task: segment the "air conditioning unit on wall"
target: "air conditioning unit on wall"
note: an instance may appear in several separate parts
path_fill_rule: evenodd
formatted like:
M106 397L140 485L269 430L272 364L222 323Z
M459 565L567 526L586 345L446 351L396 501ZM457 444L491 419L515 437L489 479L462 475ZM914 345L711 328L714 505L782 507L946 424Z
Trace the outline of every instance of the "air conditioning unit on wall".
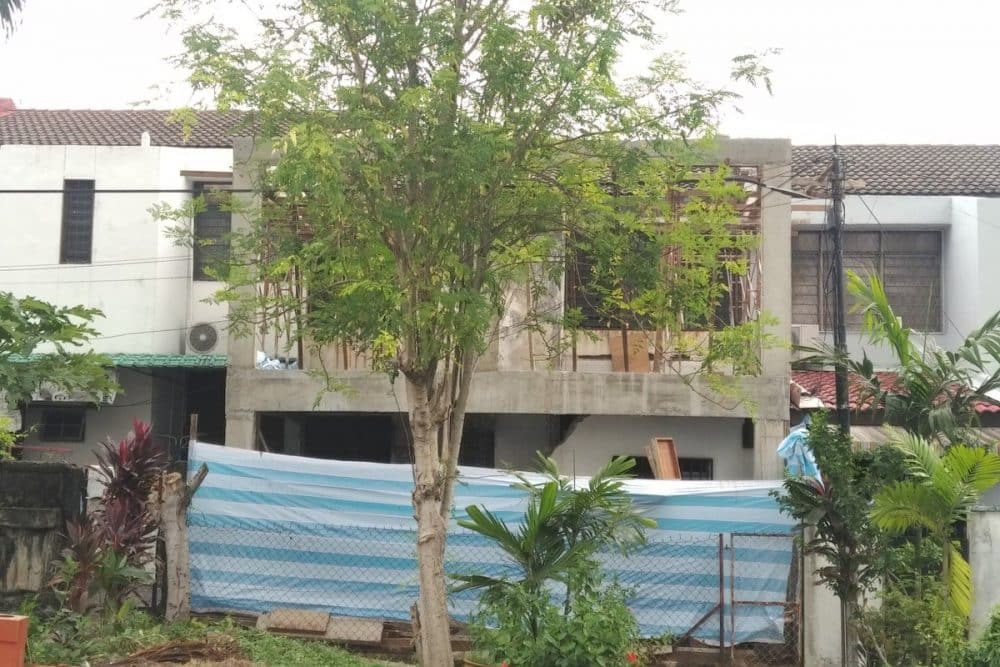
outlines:
M225 349L223 338L223 333L217 325L208 323L195 323L188 327L186 338L186 354L202 355L207 354L225 354Z

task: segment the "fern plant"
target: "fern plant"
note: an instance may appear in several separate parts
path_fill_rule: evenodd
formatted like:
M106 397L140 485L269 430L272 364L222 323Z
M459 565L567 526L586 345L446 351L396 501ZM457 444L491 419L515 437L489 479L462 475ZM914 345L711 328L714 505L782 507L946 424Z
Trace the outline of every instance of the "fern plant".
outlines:
M942 552L941 580L945 586L954 609L967 618L972 608L972 590L971 569L953 538L956 524L965 520L969 510L987 490L1000 483L1000 456L983 448L955 444L944 452L919 435L900 432L893 444L904 454L904 464L911 478L891 484L876 495L871 515L876 525L890 533L903 534L913 529L925 531L928 537L940 547Z

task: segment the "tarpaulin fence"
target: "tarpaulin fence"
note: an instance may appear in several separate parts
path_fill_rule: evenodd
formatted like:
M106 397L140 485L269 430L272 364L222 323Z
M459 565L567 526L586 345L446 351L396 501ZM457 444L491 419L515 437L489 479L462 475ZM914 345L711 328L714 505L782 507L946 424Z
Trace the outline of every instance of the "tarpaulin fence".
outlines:
M206 464L209 471L188 512L192 608L196 611L268 612L276 608L321 610L339 616L406 621L417 595L416 534L411 504L412 474L410 466L306 459L195 443L190 448L189 471ZM634 592L629 604L645 635L688 635L705 643L785 642L787 631L784 605L795 590L790 578L793 551L792 526L768 495L777 483L733 482L665 482L634 480L627 483L635 501L658 526L648 532L648 543L627 557L617 553L602 554L606 574ZM525 491L511 487L513 476L494 469L463 468L456 492L456 520L470 504L483 505L508 522L519 521L526 505ZM501 575L515 572L512 562L486 538L453 525L447 542L446 571L451 573ZM477 593L470 591L450 596L452 615L466 621L475 606ZM759 535L758 540L736 536Z

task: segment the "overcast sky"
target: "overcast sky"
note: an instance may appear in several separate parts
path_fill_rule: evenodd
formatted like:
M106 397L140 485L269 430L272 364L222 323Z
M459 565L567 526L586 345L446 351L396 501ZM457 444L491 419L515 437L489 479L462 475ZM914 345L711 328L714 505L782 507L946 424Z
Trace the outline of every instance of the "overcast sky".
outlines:
M662 48L684 52L692 72L710 83L723 84L731 55L777 47L783 51L772 58L774 95L755 90L723 118L722 131L732 136L789 137L796 143L830 142L835 135L841 143L1000 143L1000 115L997 111L997 72L1000 67L1000 42L995 33L1000 21L1000 4L979 0L924 1L878 0L682 0L683 15L668 18L660 29L668 35ZM137 20L147 0L27 0L20 26L9 40L0 36L0 97L11 97L20 108L122 108L154 97L153 85L162 89L183 79L163 59L180 48L177 40L157 18ZM189 101L182 86L173 86L173 91L150 106L169 109Z

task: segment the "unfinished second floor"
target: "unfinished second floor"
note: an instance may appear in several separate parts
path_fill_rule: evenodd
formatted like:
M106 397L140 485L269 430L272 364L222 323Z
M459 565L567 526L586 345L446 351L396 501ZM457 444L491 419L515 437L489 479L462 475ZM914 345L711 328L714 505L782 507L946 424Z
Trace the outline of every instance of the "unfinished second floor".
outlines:
M714 316L721 326L756 321L764 323L771 342L753 350L760 367L750 374L731 368L719 369L732 391L720 394L712 381L697 375L711 330L692 322L677 330L609 325L589 311L576 274L585 270L580 261L567 262L565 274L540 296L516 283L506 294L507 305L480 360L469 411L505 413L743 416L787 419L790 301L787 285L790 271L790 143L784 140L721 140L711 164L724 164L745 188L736 223L750 227L757 240L746 254L746 273L730 277ZM280 411L389 412L400 410L399 399L384 374L372 373L372 356L344 341L320 346L294 334L294 326L280 326L263 316L251 335L230 335L228 347L230 358L228 412ZM252 191L271 154L249 140L236 140L234 189ZM526 326L526 313L540 307L553 314L573 309L583 314L581 330ZM309 290L291 281L259 285L258 290ZM234 229L250 229L253 206L246 215L233 213ZM321 393L323 374L332 376L344 391Z

